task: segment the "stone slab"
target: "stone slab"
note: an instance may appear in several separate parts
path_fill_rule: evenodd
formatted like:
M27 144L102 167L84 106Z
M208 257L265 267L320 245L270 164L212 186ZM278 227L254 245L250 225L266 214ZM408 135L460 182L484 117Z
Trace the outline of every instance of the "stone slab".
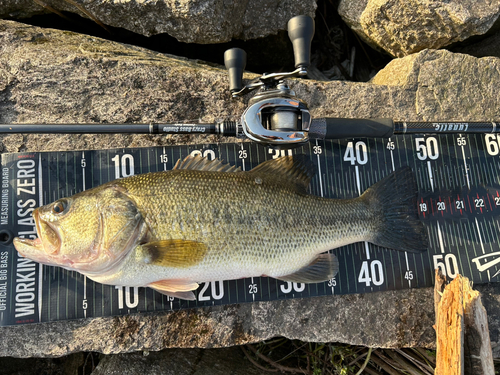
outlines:
M140 123L194 120L209 122L216 120L237 120L246 106L249 96L241 100L232 100L228 91L226 73L224 68L73 33L33 27L11 21L0 21L0 123ZM0 356L31 357L55 357L82 351L117 353L178 347L189 348L217 348L261 341L277 335L308 341L339 342L379 347L433 346L435 339L432 327L434 319L432 289L419 289L357 295L336 296L235 305L166 313L146 314L0 328ZM391 117L396 120L457 120L466 121L500 119L500 58L480 58L443 51L425 50L415 55L393 61L368 83L320 82L309 80L292 80L291 87L309 104L313 117L345 117L352 118ZM88 135L18 135L1 135L0 146L2 152L143 147L184 143L215 142L222 139L214 136ZM498 287L486 287L483 300L490 316L490 330L493 346L499 342L498 303ZM255 77L247 73L246 79Z

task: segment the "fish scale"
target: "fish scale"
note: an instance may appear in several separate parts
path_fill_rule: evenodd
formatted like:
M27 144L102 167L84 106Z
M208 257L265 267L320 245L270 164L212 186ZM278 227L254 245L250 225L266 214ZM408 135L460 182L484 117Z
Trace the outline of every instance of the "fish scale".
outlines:
M416 254L391 251L371 244L355 243L331 251L339 258L340 272L331 280L316 284L302 284L261 277L202 283L196 293L197 301L171 299L148 288L129 288L98 284L78 273L59 268L42 266L18 257L12 245L0 245L0 254L6 253L7 275L6 285L8 290L5 311L0 310L0 325L7 325L144 312L290 298L299 298L433 286L434 268L439 267L451 278L460 273L477 284L499 281L500 264L500 183L499 142L495 134L415 135L396 136L389 139L361 139L326 141L290 152L306 154L313 163L314 174L310 194L331 198L351 198L358 195L358 174L361 191L396 169L408 164L416 174L419 188L418 213L429 234L430 246L428 252ZM286 151L269 150L251 143L237 143L87 151L2 154L2 163L8 181L5 196L8 218L0 224L1 232L32 236L34 229L25 213L31 208L18 209L18 204L34 199L37 205L44 205L69 193L82 191L114 179L147 172L172 169L177 161L191 154L223 159L229 163L249 170L264 161L290 153ZM16 300L16 273L29 275L35 291L31 300L34 308L18 306ZM19 191L17 176L20 170L28 171L34 182L34 186L22 187L30 192ZM444 210L437 210L440 195L446 203ZM426 159L422 148L427 148Z
M226 173L195 171L179 171L176 176L166 173L139 176L117 182L126 189L144 215L146 222L151 229L155 239L186 239L206 243L209 252L195 273L205 270L202 280L231 279L263 274L280 276L292 273L304 265L304 255L310 260L318 251L319 247L327 251L331 244L339 241L350 242L354 239L365 238L368 231L363 224L367 217L351 217L356 210L352 203L340 201L333 202L313 196L298 195L286 181L277 189L272 176L261 175L250 175L246 173ZM174 278L185 277L185 270L172 270ZM252 265L244 275L240 269ZM203 218L201 225L193 213ZM257 185L255 178L259 178L263 181ZM210 194L213 200L203 198Z

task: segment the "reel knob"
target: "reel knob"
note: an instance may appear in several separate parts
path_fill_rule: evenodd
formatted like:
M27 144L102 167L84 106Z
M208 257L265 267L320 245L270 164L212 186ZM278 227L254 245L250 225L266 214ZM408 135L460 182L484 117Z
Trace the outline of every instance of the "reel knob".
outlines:
M311 44L315 31L315 26L314 21L310 16L302 15L298 15L289 20L287 28L289 37L293 45L295 64L295 68L306 68L310 65L311 49Z
M246 53L243 49L237 48L231 48L233 49L226 50L224 54L224 61L226 69L228 69L230 90L232 93L240 91L242 88L242 82L243 72L245 68L246 64Z

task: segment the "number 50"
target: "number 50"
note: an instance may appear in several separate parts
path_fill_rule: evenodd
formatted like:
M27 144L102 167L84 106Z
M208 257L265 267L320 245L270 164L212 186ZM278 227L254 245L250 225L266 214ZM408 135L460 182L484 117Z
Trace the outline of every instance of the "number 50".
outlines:
M432 160L436 160L439 156L439 152L437 139L434 137L428 137L427 139L423 138L415 138L415 141L418 159L423 161L427 159L427 157Z
M438 255L433 255L434 269L439 268L444 276L448 276L451 278L455 278L458 274L458 265L456 257L454 254L436 254Z

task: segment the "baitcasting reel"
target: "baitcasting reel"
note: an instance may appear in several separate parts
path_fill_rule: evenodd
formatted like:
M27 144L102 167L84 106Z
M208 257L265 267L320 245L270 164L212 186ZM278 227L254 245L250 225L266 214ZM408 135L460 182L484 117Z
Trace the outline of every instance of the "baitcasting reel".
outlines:
M230 89L234 98L241 97L254 90L260 89L258 93L249 101L249 105L241 117L241 128L245 136L252 140L266 145L280 148L301 145L309 141L308 133L311 122L311 117L305 102L295 96L294 92L286 85L285 78L307 76L307 69L310 64L311 44L315 29L312 17L300 15L293 18L288 22L288 33L293 45L295 61L295 70L288 73L279 73L265 74L251 82L242 88L242 77L246 62L246 54L244 50L237 48L227 50L224 55L224 61L229 74Z

